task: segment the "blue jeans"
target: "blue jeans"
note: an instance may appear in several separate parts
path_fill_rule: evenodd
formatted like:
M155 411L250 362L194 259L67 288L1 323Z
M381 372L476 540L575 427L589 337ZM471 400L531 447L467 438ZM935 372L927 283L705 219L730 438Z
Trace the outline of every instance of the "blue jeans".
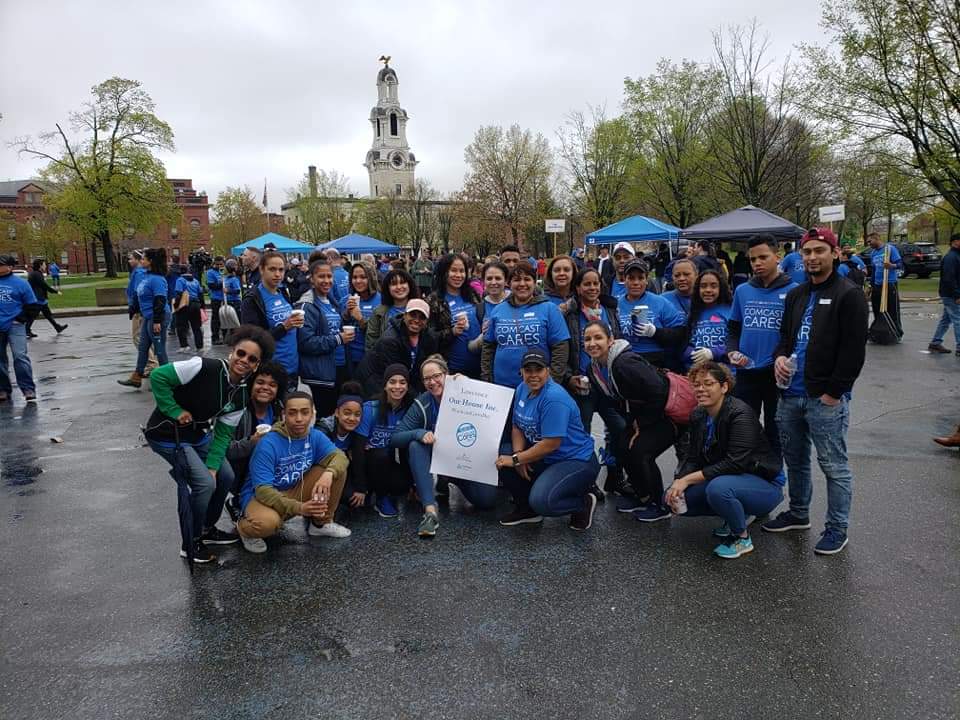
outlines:
M940 297L944 307L943 313L936 328L931 344L941 344L951 324L954 332L956 347L960 351L960 305L952 298Z
M746 529L746 515L760 516L768 514L781 502L783 494L781 486L752 474L720 475L707 482L694 485L687 488L684 494L688 509L684 516L718 516L724 519L732 533L739 535Z
M790 512L800 519L807 520L813 491L810 452L811 440L816 449L818 462L827 482L827 504L826 527L846 531L852 498L853 480L847 458L846 435L849 424L849 403L844 397L838 405L831 407L822 403L819 398L799 397L782 397L778 403L777 422L781 437L782 452L787 467Z
M432 445L427 445L416 440L411 442L408 449L410 466L415 486L421 502L424 506L436 505L434 480L429 470L432 458ZM498 497L498 487L496 486L458 478L445 477L448 482L457 486L469 502L478 509L487 510L495 507Z
M153 319L144 318L141 325L136 372L141 375L144 373L148 360L149 351L152 347L160 365L168 363L168 358L166 350L166 323L162 324L159 333L155 335L153 331Z
M29 357L27 353L27 340L26 329L23 324L14 322L8 331L0 331L0 392L11 393L12 387L9 377L9 369L7 357L8 344L13 356L14 371L18 386L23 394L35 392L35 385L32 374L32 369Z
M528 466L531 481L524 480L513 467L500 468L500 481L510 492L518 509L529 509L538 515L552 517L565 515L584 510L587 493L596 480L600 467L595 454L591 454L590 460L566 460L546 465L538 463ZM511 445L503 445L500 453L510 455L513 451Z
M215 482L205 464L209 444L198 448L188 445L182 445L186 462L187 482L189 486L193 518L194 536L199 537L203 529L213 527L221 516L226 497L234 482L234 473L228 461L224 459L217 473ZM173 467L175 452L174 448L165 447L153 441L148 440L149 447ZM173 469L169 472L173 477Z

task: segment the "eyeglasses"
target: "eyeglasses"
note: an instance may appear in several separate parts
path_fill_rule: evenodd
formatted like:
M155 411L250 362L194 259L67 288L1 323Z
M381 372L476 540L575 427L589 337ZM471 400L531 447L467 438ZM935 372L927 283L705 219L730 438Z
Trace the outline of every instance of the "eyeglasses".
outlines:
M440 381L445 377L445 373L439 372L428 376L425 376L423 379L425 384L429 384Z
M427 318L420 312L415 310L410 312L406 313L407 317L412 320L423 323L427 321Z
M720 383L712 380L706 381L692 382L691 385L694 389L708 389L719 385Z
M249 363L254 364L258 364L260 357L244 350L239 348L234 348L233 352L238 359L246 359Z

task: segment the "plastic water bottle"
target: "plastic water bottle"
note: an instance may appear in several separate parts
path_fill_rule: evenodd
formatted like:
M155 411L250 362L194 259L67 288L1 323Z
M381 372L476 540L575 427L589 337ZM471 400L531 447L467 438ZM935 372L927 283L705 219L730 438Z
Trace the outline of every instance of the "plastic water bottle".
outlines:
M788 378L785 383L777 382L776 385L779 389L784 390L788 389L791 385L792 379L797 370L797 354L794 352L787 358L786 363L790 373Z

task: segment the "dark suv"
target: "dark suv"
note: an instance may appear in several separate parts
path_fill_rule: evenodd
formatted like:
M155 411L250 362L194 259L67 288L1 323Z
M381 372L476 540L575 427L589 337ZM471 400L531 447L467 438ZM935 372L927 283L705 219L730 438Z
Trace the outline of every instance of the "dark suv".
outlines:
M929 278L932 273L939 270L941 259L941 255L937 247L932 243L904 243L897 246L902 258L904 265L902 277L913 274L922 279Z

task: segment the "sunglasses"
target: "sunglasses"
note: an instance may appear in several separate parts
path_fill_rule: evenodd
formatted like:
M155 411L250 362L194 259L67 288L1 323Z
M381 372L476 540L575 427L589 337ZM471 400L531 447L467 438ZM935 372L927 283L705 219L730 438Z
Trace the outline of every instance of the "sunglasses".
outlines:
M239 359L245 359L251 364L257 364L260 360L259 356L255 355L244 350L239 348L233 350L234 355Z

